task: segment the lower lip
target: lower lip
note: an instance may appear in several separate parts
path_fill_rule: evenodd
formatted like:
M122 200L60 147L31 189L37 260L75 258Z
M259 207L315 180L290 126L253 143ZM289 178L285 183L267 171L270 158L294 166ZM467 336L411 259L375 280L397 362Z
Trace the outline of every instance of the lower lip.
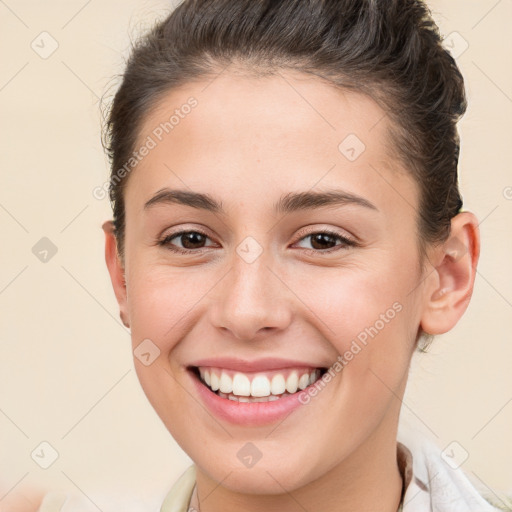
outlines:
M299 400L300 392L282 397L278 400L263 402L238 402L221 397L211 390L204 384L200 380L194 372L189 369L189 372L201 398L207 407L215 416L234 424L248 426L256 426L270 424L284 419L295 410L303 405ZM301 392L307 392L307 388Z

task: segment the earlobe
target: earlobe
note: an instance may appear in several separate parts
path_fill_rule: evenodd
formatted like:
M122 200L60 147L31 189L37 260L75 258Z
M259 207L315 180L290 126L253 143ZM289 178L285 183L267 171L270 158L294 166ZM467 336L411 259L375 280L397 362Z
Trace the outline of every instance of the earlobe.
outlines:
M105 234L105 259L110 276L116 298L120 308L120 317L124 325L128 328L130 327L129 321L129 317L127 313L127 297L125 275L125 270L120 259L117 245L117 241L114 232L114 226L112 221L107 221L103 223L102 228Z
M431 271L425 291L424 307L421 322L421 326L424 332L435 335L445 333L453 328L466 310L472 295L480 249L480 242L477 219L471 212L462 212L452 219L450 236L446 242L437 248L431 261L436 261L435 268Z

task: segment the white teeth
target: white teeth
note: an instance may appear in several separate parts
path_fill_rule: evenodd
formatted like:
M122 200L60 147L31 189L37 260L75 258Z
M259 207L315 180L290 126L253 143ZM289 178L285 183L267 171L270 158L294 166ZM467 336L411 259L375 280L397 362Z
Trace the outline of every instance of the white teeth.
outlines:
M271 391L272 395L279 395L285 392L286 390L286 383L283 375L281 374L277 374L272 378L271 387Z
M286 391L283 395L279 396L270 395L265 397L242 397L244 396L239 397L231 393L229 394L223 393L219 391L218 394L221 398L230 399L228 400L246 403L255 402L263 402L274 401L278 400L283 396L290 395Z
M267 397L256 397L252 398L251 402L268 402L269 400L269 396L265 396Z
M298 382L298 387L302 390L308 387L310 378L309 376L310 375L306 373L301 376Z
M248 377L241 373L235 373L233 380L233 393L239 396L251 396L251 385Z
M276 373L270 378L261 374L254 375L251 380L248 375L240 372L233 373L223 369L199 368L201 380L220 396L234 401L247 402L261 402L278 400L281 396L295 393L306 388L318 380L321 374L320 370L293 370L289 373Z
M269 379L265 376L257 376L253 378L251 385L251 395L254 397L266 397L270 395L270 384Z
M212 371L211 374L211 381L210 386L213 391L217 391L219 388L219 379L216 373Z
M296 371L293 371L288 377L286 381L286 390L290 393L294 393L297 391L298 383L298 376Z
M223 372L222 373L220 378L220 382L219 387L220 391L227 394L232 392L233 390L233 382L231 378L227 373Z

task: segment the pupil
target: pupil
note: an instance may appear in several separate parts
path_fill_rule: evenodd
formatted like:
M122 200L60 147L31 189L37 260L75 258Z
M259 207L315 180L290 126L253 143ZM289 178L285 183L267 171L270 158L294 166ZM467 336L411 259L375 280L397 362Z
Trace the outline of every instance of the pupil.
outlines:
M326 242L332 246L333 238L331 235L322 233L318 233L320 234L313 235L312 245L315 246L315 243L319 241L320 243L320 249L326 249L325 245L322 245L322 241L324 243Z
M195 232L191 232L183 235L182 236L182 243L185 248L190 248L190 249L197 248L195 245L199 245L200 246L203 242L204 244L204 237L202 234ZM189 246L190 243L192 247Z

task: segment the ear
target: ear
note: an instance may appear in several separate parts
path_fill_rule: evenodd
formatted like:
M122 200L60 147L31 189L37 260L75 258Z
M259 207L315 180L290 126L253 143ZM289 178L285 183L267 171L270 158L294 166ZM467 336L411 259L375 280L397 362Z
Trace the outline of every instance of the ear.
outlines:
M427 281L424 307L421 319L421 327L428 334L442 334L453 328L466 310L472 295L478 260L480 252L480 238L477 218L470 212L461 212L451 220L451 234L447 241L440 246L435 248L433 255L429 258L434 264L434 268L428 276Z
M120 317L124 325L129 328L129 317L127 313L127 294L125 278L125 271L119 255L116 238L114 232L114 225L112 221L107 221L103 223L102 228L105 234L105 258L116 298L120 308Z

